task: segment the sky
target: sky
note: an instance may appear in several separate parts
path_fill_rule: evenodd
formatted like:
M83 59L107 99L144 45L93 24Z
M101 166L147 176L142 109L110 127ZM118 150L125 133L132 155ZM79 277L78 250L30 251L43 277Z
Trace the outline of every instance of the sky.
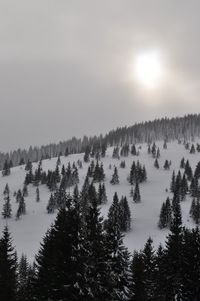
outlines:
M0 0L0 151L6 151L31 145L40 145L67 139L73 136L93 135L103 133L120 126L131 125L138 122L165 116L180 116L190 113L198 113L200 109L200 20L199 16L200 2L195 0L93 0ZM133 61L140 53L153 50L159 51L162 55L163 70L165 75L161 86L153 90L149 90L137 83L132 77Z

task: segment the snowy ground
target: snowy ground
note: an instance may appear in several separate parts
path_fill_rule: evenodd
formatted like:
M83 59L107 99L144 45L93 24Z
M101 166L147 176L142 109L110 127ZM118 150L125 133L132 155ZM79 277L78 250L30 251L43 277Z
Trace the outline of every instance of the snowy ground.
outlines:
M157 226L160 210L162 202L166 200L167 196L173 196L165 190L169 187L173 170L178 172L181 158L189 159L192 168L194 169L198 161L200 161L200 153L190 154L183 145L176 142L168 143L168 149L162 149L163 142L157 142L156 145L160 147L161 155L159 159L160 170L154 167L154 159L147 152L147 145L143 144L138 157L130 155L125 158L123 157L119 160L112 158L112 147L107 150L106 157L102 160L106 177L105 182L108 199L108 203L102 207L102 215L106 215L111 204L115 190L118 194L119 198L126 195L128 199L132 216L132 227L130 232L126 234L124 241L131 252L135 249L139 249L143 247L148 237L153 237L155 247L160 243L164 243L168 230L159 230ZM41 240L50 224L54 221L56 214L47 214L46 207L50 193L45 185L40 185L40 202L36 203L36 188L30 184L28 188L29 195L26 198L26 204L27 214L23 216L20 220L15 220L15 216L18 206L12 194L20 188L22 189L26 172L23 166L11 168L11 175L6 177L0 176L0 189L1 197L0 212L4 204L3 193L6 183L8 183L11 193L11 200L13 217L5 221L0 214L0 232L7 223L12 234L14 244L20 257L22 252L26 254L29 260L33 261L34 257L38 250ZM130 185L127 180L133 160L139 160L142 165L145 164L147 172L147 182L140 185L141 203L135 204L130 196ZM181 203L182 209L183 221L185 225L190 227L195 226L189 217L189 211L191 203L191 198L187 196L187 200ZM67 165L67 163L83 159L83 153L66 157L61 157L61 164ZM118 167L120 184L112 186L110 183L114 164ZM42 164L43 170L55 169L57 157L50 160L44 160ZM80 180L79 187L81 189L89 163L83 163L83 168L79 170L79 176ZM163 169L164 161L167 159L172 161L171 169L167 171ZM119 168L120 160L126 160L126 169ZM33 163L33 167L37 167L37 163ZM109 170L109 164L113 166Z

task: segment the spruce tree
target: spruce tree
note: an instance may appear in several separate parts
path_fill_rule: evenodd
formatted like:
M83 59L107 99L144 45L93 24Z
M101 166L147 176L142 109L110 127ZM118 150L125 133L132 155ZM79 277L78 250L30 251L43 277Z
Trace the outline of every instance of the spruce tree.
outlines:
M182 271L182 263L183 241L182 219L181 212L180 202L178 196L175 196L174 199L173 219L172 220L170 230L171 231L167 238L166 245L165 262L165 266L166 284L165 286L166 300L173 300L177 298L177 300L182 300L182 287L181 283Z
M39 202L40 200L40 194L38 186L36 189L36 202Z
M78 205L71 200L68 201L67 209L61 208L58 214L55 223L47 233L42 243L38 254L36 258L36 278L34 288L35 288L37 300L80 300L84 294L85 287L81 284L84 282L84 276L83 255L81 255L82 250L82 240L80 232L81 227L80 224L80 213Z
M51 193L48 203L47 207L47 211L49 214L54 213L54 212L56 208L56 202L54 197L52 193Z
M136 183L133 197L133 201L136 203L142 202L141 201L141 199L139 185L137 181Z
M159 164L157 158L156 158L154 162L154 167L158 169L159 169Z
M137 252L135 251L133 255L133 256L130 267L131 274L130 289L130 301L148 301L145 288L145 278L144 274L145 272L145 268L142 254L141 252Z
M12 242L10 234L7 227L4 228L2 239L1 237L0 242L0 300L11 301L16 301L17 297L17 258L16 253L12 245Z
M119 184L119 179L117 167L114 168L114 174L113 172L112 178L110 182L113 186L114 185Z
M16 219L19 219L21 215L27 214L26 213L26 206L25 201L23 195L19 201L19 204L16 215Z
M122 232L126 232L130 230L131 226L131 214L127 199L126 197L122 197L119 203L120 217L120 229Z
M5 204L4 202L3 208L2 215L4 219L11 218L12 214L12 210L10 201L10 197L9 194L5 200Z

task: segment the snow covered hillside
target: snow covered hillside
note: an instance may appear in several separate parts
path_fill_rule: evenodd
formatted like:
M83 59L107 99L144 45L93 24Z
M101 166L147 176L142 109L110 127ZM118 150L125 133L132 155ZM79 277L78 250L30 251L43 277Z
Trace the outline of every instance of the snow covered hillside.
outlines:
M135 249L139 249L143 247L148 237L152 236L155 246L165 241L168 230L160 230L157 226L162 203L166 200L167 196L172 197L169 188L173 170L177 173L180 168L180 162L182 158L188 159L193 170L200 159L200 153L196 151L195 154L190 154L189 150L186 150L184 145L175 141L167 144L167 149L163 149L163 140L155 144L160 148L159 169L154 168L154 163L155 159L148 153L146 144L136 145L139 150L139 156L135 156L131 155L117 159L112 159L113 147L107 148L106 157L101 159L106 177L105 183L108 202L100 209L105 217L112 202L114 193L118 193L120 199L122 195L127 197L131 211L132 220L131 225L131 230L125 236L124 241L131 252ZM7 223L12 234L14 245L15 245L19 256L24 252L30 261L33 261L34 257L38 250L40 242L50 224L54 221L56 214L47 214L46 207L50 196L50 192L46 185L39 185L40 197L40 202L36 202L36 187L31 184L28 187L28 195L25 199L27 213L18 220L16 220L16 213L18 206L16 199L13 195L18 189L22 189L26 173L24 165L12 168L10 176L0 176L0 188L1 198L0 211L2 212L4 201L4 197L3 193L6 183L9 184L12 209L12 217L8 219L4 219L0 214L0 229L1 233ZM137 162L137 160L146 167L147 175L147 181L140 184L141 203L134 203L130 193L131 187L127 179L130 173L130 169L133 161ZM69 162L77 162L77 160L82 160L83 164L83 168L78 170L80 179L79 188L81 189L90 163L83 163L83 153L60 158L61 162L60 169L63 163L66 167ZM181 202L182 213L183 217L183 223L190 227L195 225L189 216L189 212L191 204L191 197L187 196L185 201ZM49 170L55 170L57 158L42 161L42 169L46 171ZM116 185L110 184L115 165L118 170L120 184ZM169 170L165 170L163 167L166 159L171 161L171 165ZM125 160L126 168L120 168L120 161ZM38 163L33 163L33 171L38 165ZM111 163L111 169L108 167ZM95 184L97 188L99 184ZM73 187L69 189L73 191Z

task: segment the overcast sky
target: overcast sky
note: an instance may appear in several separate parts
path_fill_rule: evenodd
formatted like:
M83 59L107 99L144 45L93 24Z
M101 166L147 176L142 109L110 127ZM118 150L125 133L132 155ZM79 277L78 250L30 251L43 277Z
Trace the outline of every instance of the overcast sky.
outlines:
M199 112L200 106L200 20L199 16L200 2L189 0L137 0L71 0L0 0L0 150L8 150L19 147L26 147L30 145L39 145L66 139L71 137L103 133L118 126L131 125L136 122L164 116L173 116ZM168 72L168 81L157 91L144 92L129 77L131 63L135 54L147 49L159 49L162 53L165 67Z

